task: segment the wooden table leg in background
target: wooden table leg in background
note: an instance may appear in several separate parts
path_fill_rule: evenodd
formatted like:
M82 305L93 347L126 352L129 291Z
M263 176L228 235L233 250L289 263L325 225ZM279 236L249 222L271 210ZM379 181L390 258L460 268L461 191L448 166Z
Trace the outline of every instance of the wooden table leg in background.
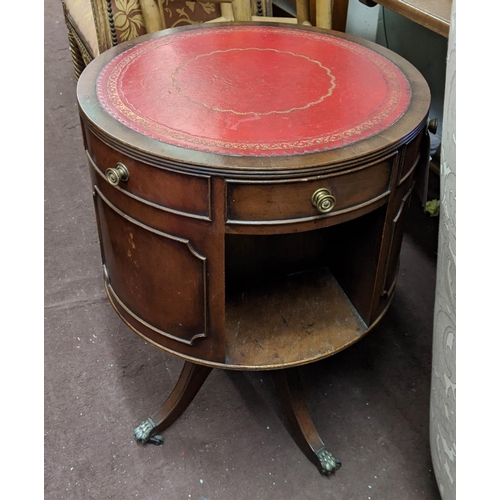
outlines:
M300 381L298 369L293 368L272 371L276 388L276 393L287 416L291 425L294 439L303 452L318 468L322 474L329 475L333 473L340 468L341 464L340 460L336 459L327 449L316 428L308 412L307 408L305 395Z
M180 417L190 404L196 395L213 368L189 362L185 362L178 380L172 392L160 409L134 429L134 436L137 441L145 444L149 443L158 444L163 444L163 437L159 434L171 425Z

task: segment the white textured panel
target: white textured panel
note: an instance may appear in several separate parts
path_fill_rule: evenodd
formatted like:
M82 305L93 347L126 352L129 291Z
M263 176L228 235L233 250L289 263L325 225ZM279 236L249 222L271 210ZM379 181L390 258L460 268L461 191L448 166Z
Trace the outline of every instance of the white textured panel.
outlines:
M434 322L433 356L430 421L430 441L433 464L439 489L443 500L452 500L456 498L456 326L455 318L456 308L456 170L455 133L456 73L455 2L453 2L447 61L446 88L444 107L441 161L441 198L435 311Z

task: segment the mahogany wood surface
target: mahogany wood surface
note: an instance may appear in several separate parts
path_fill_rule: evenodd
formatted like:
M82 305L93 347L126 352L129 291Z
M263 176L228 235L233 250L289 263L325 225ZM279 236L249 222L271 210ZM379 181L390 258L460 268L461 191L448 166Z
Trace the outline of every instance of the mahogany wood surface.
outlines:
M172 29L146 36L108 51L89 65L78 83L78 97L93 186L108 299L125 322L137 333L156 346L192 362L232 369L273 369L304 364L332 354L355 341L374 326L387 308L394 291L404 217L419 160L429 102L428 86L413 66L386 49L350 36L318 29L254 23L240 30L253 36L256 28L264 36L293 38L294 51L298 34L313 43L339 39L339 58L351 53L366 55L369 69L374 61L383 68L382 74L399 72L398 81L407 81L410 96L403 114L393 124L390 120L377 134L358 140L349 139L345 146L296 155L292 150L279 156L256 153L244 156L223 151L216 153L170 145L168 135L158 140L149 136L148 128L122 123L111 107L103 109L97 94L106 81L102 75L114 76L111 64L128 64L126 55L152 41L161 49L170 35L215 33L226 44L228 33L238 33L238 24L224 28L205 26ZM264 308L271 303L282 304L291 319L275 336L265 327L277 311ZM321 214L311 201L314 191L327 188L337 202L330 212ZM121 72L116 74L119 79L110 88L122 93L117 105L131 100L135 92ZM127 167L129 178L111 186L105 172L120 163ZM315 335L304 334L303 317L312 322L315 315L321 325ZM350 87L343 88L342 73L336 74L334 92L355 91ZM349 120L359 120L361 110L352 114L342 111L350 135ZM282 95L274 106L295 110L294 100L288 105ZM272 275L275 282L266 293L260 283ZM263 57L274 57L275 49L260 48ZM375 91L377 102L383 102L384 85ZM148 109L147 95L136 102L144 110ZM241 300L234 290L247 290L246 300ZM322 98L313 106L335 105ZM180 82L185 62L174 73ZM190 105L196 107L196 94L189 94ZM349 83L356 73L348 71L345 77ZM305 132L304 123L292 135ZM254 134L250 127L241 140ZM313 276L301 283L297 276ZM380 109L369 115L378 120ZM196 72L203 69L193 58ZM336 330L339 317L344 327ZM242 103L241 110L255 105ZM371 109L367 100L362 109ZM295 98L304 103L302 94Z
M333 461L327 471L319 459L318 454L327 449L325 444L321 438L307 409L307 404L305 392L297 369L288 369L272 371L275 384L276 392L287 419L291 427L292 435L297 444L307 458L316 465L322 474L331 474L341 466L341 461L333 457Z
M336 32L287 25L250 23L245 25L199 26L166 30L121 44L93 61L80 76L78 93L84 144L89 161L106 291L113 308L131 329L153 345L186 360L179 381L164 405L136 429L136 440L158 442L154 434L171 425L188 406L213 367L237 370L274 370L279 396L296 434L298 444L323 473L332 474L340 465L326 449L308 413L294 368L333 355L366 335L381 320L394 294L406 210L419 172L427 172L427 115L430 103L429 87L416 69L397 55L370 42ZM285 82L260 72L257 65L238 62L238 74L215 72L206 61L237 52L239 56L263 57L265 67L297 77L288 66L293 61L317 72L319 92L311 79L297 90L300 78L282 94L262 91ZM211 47L182 45L191 59L171 50L168 42L213 39ZM320 191L334 201L323 213L313 198ZM155 50L168 52L178 62L169 60L162 73L162 59ZM306 54L297 40L309 42ZM188 70L191 66L197 78L190 80ZM231 96L231 109L222 107ZM338 52L323 55L325 48Z
M321 268L292 274L270 280L266 279L254 285L232 290L226 302L226 357L228 364L251 370L255 367L285 367L320 359L346 348L367 332L367 328L327 268Z
M169 397L165 402L151 417L155 425L156 432L160 433L164 431L178 419L188 407L202 386L212 369L202 365L185 362L177 383Z
M359 0L364 4L371 7L379 4L445 37L449 36L452 0Z
M336 204L329 216L347 212L369 204L389 194L389 188L393 156L376 163L350 169L346 172L338 173L328 176L323 176L312 179L301 179L297 181L275 181L247 183L241 182L228 182L228 223L234 224L241 223L251 223L258 224L264 222L286 223L293 219L298 221L325 218L311 203L311 198L316 189L327 187L336 198Z

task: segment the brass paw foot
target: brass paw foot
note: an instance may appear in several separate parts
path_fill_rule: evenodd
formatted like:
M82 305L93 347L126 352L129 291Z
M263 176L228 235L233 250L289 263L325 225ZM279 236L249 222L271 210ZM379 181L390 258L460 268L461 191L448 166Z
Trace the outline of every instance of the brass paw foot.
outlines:
M157 445L161 445L164 441L162 435L155 435L156 428L153 419L149 418L134 429L134 436L137 441L144 444L148 444L149 443Z
M341 467L341 461L335 458L326 448L322 448L316 452L316 455L319 460L321 470L319 471L323 474L328 475L332 474L336 471Z

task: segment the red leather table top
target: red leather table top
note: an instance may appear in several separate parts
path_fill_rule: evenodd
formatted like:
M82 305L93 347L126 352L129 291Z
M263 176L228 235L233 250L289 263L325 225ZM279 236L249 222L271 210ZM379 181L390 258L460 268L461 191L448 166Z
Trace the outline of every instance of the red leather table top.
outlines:
M120 54L109 62L99 74L97 82L98 99L105 111L126 126L148 137L180 147L226 155L266 156L303 154L339 148L370 137L389 127L405 113L411 100L410 85L401 70L382 55L361 45L332 35L303 30L292 30L280 27L238 26L195 30L178 32L143 42Z

